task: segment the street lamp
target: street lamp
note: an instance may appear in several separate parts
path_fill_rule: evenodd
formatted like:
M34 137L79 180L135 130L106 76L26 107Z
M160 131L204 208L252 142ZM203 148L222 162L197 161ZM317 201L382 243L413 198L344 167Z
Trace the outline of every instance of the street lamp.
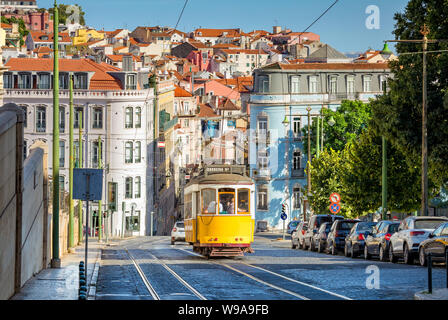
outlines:
M289 134L290 136L290 130L288 130L288 126L290 125L290 122L287 115L285 115L285 119L282 122L286 130L286 167L287 171L286 182L286 200L290 200L290 185L289 187L290 179L290 170L289 166L290 164L289 157L290 151L289 153L290 145L290 139ZM291 220L291 210L289 213L290 217L289 217Z
M332 127L336 124L336 123L333 116L331 116L327 123Z

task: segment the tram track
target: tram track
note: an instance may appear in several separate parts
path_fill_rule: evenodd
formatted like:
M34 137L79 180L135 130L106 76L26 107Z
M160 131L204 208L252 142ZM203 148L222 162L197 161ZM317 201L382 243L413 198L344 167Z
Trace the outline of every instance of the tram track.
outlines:
M328 295L333 298L345 300L353 300L350 298L313 285L294 279L261 267L257 266L241 261L233 261L232 264L237 264L252 268L262 272L266 273L307 288L309 290L319 291L320 292ZM266 281L249 273L235 267L225 262L220 262L209 260L207 260L208 262L225 267L226 268L243 275L244 276L264 285L280 291L287 294L295 297L302 300L311 300L312 298L306 296L292 291L273 284ZM207 258L199 254L180 248L174 248L185 253L199 257L203 259L207 259Z
M147 250L145 250L145 254L149 255L151 259L155 261L159 265L161 266L179 282L190 292L197 298L201 300L206 300L208 299L204 296L178 274L173 270L165 263ZM130 260L133 264L144 284L146 288L154 300L163 300L162 295L158 293L154 287L148 279L145 274L137 260L130 251L134 250L123 247L128 256ZM143 246L142 244L138 247L140 248Z

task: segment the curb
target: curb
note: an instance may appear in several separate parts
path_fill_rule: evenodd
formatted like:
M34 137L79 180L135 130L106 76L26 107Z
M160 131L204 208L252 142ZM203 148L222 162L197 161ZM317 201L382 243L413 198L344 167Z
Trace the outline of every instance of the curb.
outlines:
M448 300L448 289L437 289L432 291L434 292L431 294L427 293L427 291L423 291L415 293L414 298L414 300Z
M95 300L96 296L96 289L98 276L100 264L101 264L101 253L103 248L102 245L99 249L99 252L97 256L94 268L89 285L89 289L88 293L87 300Z

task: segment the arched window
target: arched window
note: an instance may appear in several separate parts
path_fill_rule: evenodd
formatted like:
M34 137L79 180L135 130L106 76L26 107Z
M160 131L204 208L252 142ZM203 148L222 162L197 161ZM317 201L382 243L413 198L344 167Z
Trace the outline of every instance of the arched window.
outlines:
M132 163L133 161L133 142L129 141L128 140L125 144L125 163Z
M127 107L125 110L125 128L133 128L133 108L131 107Z
M136 107L135 109L136 109L135 113L136 115L135 128L141 128L142 118L142 112L140 107Z
M131 177L127 177L125 180L125 198L130 199L132 198L133 188L133 178Z
M135 177L135 181L134 179L135 185L135 198L140 198L141 196L141 177Z
M135 144L135 157L134 162L136 163L140 163L141 161L141 143L140 141L136 141Z

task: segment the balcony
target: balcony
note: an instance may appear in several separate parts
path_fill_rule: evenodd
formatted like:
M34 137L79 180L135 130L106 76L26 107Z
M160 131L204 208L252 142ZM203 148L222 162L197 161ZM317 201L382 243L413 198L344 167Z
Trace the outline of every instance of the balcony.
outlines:
M304 178L306 177L305 170L304 168L299 168L301 169L292 169L291 176L295 178Z
M271 174L270 169L266 169L265 168L261 169L258 169L253 171L253 178L257 180L270 180L271 176Z
M257 131L256 138L256 143L258 144L265 145L269 145L271 140L271 138L270 131Z

